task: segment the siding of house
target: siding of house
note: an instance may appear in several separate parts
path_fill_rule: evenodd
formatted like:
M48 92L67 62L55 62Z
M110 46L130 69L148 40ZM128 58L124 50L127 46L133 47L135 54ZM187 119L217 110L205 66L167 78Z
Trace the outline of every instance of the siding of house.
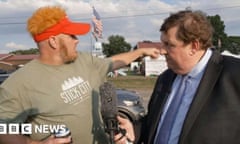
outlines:
M147 57L143 58L140 66L140 70L142 74L146 76L157 75L161 74L161 73L167 69L167 66L166 61L164 56L161 56L157 59L152 59L149 57ZM148 42L138 42L137 47L138 48L156 48L160 49L161 47L161 43L159 42L152 42L146 41Z

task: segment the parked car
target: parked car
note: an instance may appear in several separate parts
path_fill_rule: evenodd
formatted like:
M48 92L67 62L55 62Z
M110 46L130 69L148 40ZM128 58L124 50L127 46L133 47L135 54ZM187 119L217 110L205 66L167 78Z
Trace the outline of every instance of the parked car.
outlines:
M11 74L0 74L0 84L4 82L3 81L7 78L9 78L7 77Z
M122 89L118 89L116 90L117 98L117 106L120 117L121 116L129 119L130 121L135 122L141 119L145 114L145 109L143 105L141 97L136 93L137 92Z
M6 71L2 69L0 69L0 74L7 74L7 71Z
M143 101L139 94L133 91L126 90L122 89L118 89L116 90L117 98L117 105L118 111L120 116L127 118L133 123L135 134L135 138L138 139L139 139L140 134L141 124L142 118L146 115L146 111L143 105Z

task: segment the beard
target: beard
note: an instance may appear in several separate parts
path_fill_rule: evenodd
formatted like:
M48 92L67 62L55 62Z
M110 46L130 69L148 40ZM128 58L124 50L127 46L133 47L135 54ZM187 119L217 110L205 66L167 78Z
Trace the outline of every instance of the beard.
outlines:
M60 48L61 58L62 58L64 63L67 64L73 63L76 59L77 57L77 52L70 52L72 53L69 52L67 47L65 43L61 41L60 44L61 50Z

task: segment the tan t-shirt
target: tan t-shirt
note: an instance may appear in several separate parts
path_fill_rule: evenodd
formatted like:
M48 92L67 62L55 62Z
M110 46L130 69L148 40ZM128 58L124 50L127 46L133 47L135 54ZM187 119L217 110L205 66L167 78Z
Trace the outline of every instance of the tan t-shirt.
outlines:
M42 64L37 60L33 60L10 76L0 87L0 123L32 123L32 133L30 137L35 140L41 140L50 135L39 132L35 132L35 125L39 126L40 125L65 125L70 129L74 144L90 144L95 143L104 144L108 143L106 140L106 136L104 132L99 106L100 106L99 87L106 79L106 75L112 68L110 59L100 59L85 53L80 53L76 61L73 63L60 66L53 66Z

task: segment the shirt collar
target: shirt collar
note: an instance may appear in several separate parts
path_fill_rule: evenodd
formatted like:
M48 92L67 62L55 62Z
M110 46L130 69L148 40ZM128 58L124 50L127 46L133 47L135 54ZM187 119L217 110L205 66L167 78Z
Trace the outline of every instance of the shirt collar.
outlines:
M187 75L192 78L197 78L202 75L207 65L208 61L210 58L212 54L212 50L211 49L207 49L206 53L204 55L200 60Z

